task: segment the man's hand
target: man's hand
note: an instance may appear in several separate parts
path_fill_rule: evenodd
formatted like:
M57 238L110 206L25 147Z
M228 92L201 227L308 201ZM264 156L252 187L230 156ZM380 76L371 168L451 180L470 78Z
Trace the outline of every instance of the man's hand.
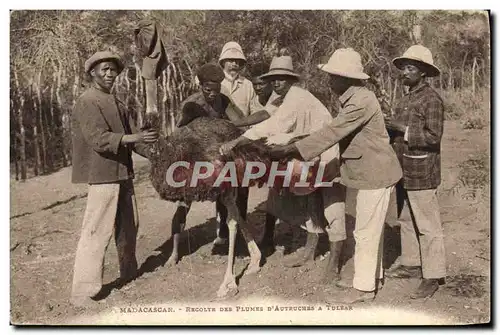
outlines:
M398 131L404 133L406 132L406 125L399 121L397 121L393 118L392 117L388 117L384 119L386 127L386 128L394 131Z
M141 142L148 143L153 143L157 141L159 136L158 132L154 130L148 129L150 130L145 130L137 133L131 134L127 134L122 137L122 143L126 144L141 143Z
M297 147L292 143L293 144L281 145L277 145L271 148L270 152L269 152L272 159L279 160L286 157L296 156L295 157L300 156L299 152Z
M291 134L284 134L280 133L270 137L266 140L266 144L270 146L273 145L283 145L288 144L293 137L293 135Z
M239 138L236 139L231 141L223 144L219 149L219 153L222 155L226 155L230 153L235 146L239 143Z

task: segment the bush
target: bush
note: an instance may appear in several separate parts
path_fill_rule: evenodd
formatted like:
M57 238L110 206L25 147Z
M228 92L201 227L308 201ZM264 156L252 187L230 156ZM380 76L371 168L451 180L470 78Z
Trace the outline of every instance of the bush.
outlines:
M464 198L476 199L479 193L484 194L482 191L489 189L490 181L490 156L485 152L483 152L463 162L459 165L460 171L457 184L454 188L456 192L460 190Z
M482 129L485 127L485 123L483 119L479 116L475 116L477 117L467 118L466 120L462 121L462 125L463 129Z
M445 106L445 116L447 120L461 120L463 129L482 129L488 125L490 121L489 113L490 115L490 95L489 88L486 87L479 90L474 94L470 88L458 90L457 91L451 90L443 91L442 94Z

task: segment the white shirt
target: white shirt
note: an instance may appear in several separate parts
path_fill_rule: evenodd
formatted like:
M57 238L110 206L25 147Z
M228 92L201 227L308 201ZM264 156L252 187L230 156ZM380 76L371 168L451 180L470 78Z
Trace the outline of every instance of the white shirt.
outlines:
M221 93L225 95L230 98L231 102L240 110L244 117L245 117L257 111L252 109L252 101L256 95L252 85L251 81L241 76L236 77L233 81L225 72L226 76L225 78L221 83Z
M270 113L270 118L256 125L242 135L253 140L266 137L268 138L280 134L287 134L293 137L301 135L308 134L320 129L323 125L332 121L333 119L327 108L315 97L308 91L294 84L290 89L286 95L281 105L275 111ZM268 102L268 106L278 96L273 92Z
M294 137L302 135L308 135L320 129L325 125L333 121L333 118L327 108L313 95L308 91L294 84L290 89L284 98L283 102L271 116L266 120L253 126L242 135L248 139L255 140L262 138L268 138L268 143L279 144L288 144ZM319 159L324 162L334 162L328 169L332 168L338 172L338 162L332 161L339 158L339 144L337 143L320 155ZM272 101L272 95L269 101Z

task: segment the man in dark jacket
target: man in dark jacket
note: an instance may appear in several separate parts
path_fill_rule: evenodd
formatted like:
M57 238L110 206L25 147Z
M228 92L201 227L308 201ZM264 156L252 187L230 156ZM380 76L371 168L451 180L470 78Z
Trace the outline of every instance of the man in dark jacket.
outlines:
M85 62L85 72L91 79L91 85L77 100L72 115L73 168L72 173L72 183L89 183L86 211L84 215L81 234L76 253L71 298L71 303L76 306L85 306L92 302L92 298L101 290L104 258L106 250L114 231L120 266L120 277L124 282L136 277L137 263L135 253L138 221L133 184L134 174L131 155L132 150L145 157L149 156L146 144L157 140L158 134L153 131L137 132L127 113L110 92L116 78L124 67L119 56L107 51L96 53Z
M401 221L401 237L402 253L399 266L387 272L387 276L397 278L423 277L421 284L410 297L415 299L432 296L439 287L439 279L446 277L444 239L437 196L437 188L441 181L441 168L440 145L443 132L444 110L442 99L436 91L426 82L426 77L439 76L439 69L433 65L432 53L420 44L409 48L402 57L394 59L393 64L403 72L403 84L409 87L409 92L395 105L395 117L386 119L386 125L393 135L394 146L403 168L403 196L408 204L413 215L413 221ZM418 238L414 227L418 228Z

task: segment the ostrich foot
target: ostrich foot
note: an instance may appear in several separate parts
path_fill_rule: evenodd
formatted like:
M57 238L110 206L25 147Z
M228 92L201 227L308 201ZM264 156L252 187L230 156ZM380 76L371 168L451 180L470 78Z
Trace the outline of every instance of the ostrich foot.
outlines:
M260 272L261 268L259 265L260 262L258 260L257 262L251 261L246 271L245 272L246 275L250 275L255 274Z
M168 260L167 261L164 265L164 267L171 267L177 265L178 261L179 261L179 257L178 253L172 253Z
M238 293L238 289L234 276L230 276L225 278L218 291L217 292L217 297L219 298L230 297L234 296Z
M250 253L251 258L246 274L249 275L257 273L260 271L260 263L262 255L255 241L251 240L247 245Z

